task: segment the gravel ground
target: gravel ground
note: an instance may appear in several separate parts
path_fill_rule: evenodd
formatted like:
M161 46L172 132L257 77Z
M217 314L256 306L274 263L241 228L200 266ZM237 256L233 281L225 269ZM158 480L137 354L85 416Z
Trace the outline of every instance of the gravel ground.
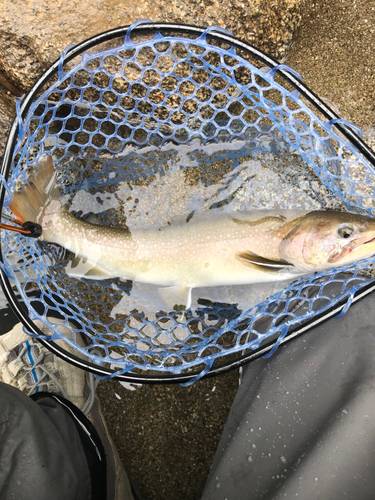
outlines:
M101 383L99 392L109 426L126 468L138 483L148 500L195 500L199 498L232 401L238 385L238 372L232 372L214 379L203 380L188 388L177 386L144 386L134 391L127 390L115 381ZM375 108L373 94L375 75L375 54L372 49L375 45L375 6L371 0L320 0L308 5L296 42L292 48L287 63L301 73L306 84L344 118L367 130L375 124Z
M187 388L176 385L164 385L142 386L133 392L124 388L117 381L103 382L99 388L99 396L105 411L107 422L125 468L141 489L146 499L181 500L196 499L200 497L225 421L238 386L238 372L234 371L219 377L201 381Z

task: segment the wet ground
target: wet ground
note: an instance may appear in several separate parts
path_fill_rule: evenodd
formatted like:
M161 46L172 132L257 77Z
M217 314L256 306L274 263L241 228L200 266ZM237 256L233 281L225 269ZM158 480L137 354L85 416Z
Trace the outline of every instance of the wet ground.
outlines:
M107 421L123 462L127 470L143 491L146 499L176 500L181 499L198 499L203 489L208 471L212 461L222 429L238 386L238 375L235 371L219 377L201 381L187 388L176 385L143 386L134 391L127 390L115 381L101 383L99 390L100 400L105 404Z
M134 391L127 390L115 381L101 383L99 392L110 428L125 466L143 490L148 500L194 500L199 499L227 415L238 385L238 373L235 371L214 379L201 381L188 388L177 386L144 386ZM301 73L306 84L345 118L366 130L375 123L374 88L375 70L375 7L371 0L320 0L309 5L287 63Z

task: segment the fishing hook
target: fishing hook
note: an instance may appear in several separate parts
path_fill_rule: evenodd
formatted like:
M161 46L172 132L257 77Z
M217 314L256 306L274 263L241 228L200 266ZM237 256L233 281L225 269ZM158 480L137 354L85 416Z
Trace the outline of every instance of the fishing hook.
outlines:
M0 223L0 228L17 232L26 236L33 238L37 238L42 234L42 229L40 225L36 223L28 221L22 223L18 220L14 220L4 214L1 217L7 220L13 224L17 224L17 226L8 224Z

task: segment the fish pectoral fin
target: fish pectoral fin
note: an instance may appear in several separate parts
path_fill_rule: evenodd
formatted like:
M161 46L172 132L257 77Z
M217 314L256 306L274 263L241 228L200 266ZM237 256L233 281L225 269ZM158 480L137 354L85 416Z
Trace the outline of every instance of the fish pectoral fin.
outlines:
M283 270L289 270L293 269L293 265L283 260L278 261L267 259L252 252L248 251L246 252L241 252L236 254L236 258L243 264L263 272L273 273L275 272L279 272Z
M185 309L189 309L191 305L191 287L177 285L175 286L159 288L158 291L160 295L166 303L171 309L180 309L180 305Z
M84 259L80 257L76 257L73 261L68 263L65 269L68 275L69 276L75 278L98 279L104 279L113 278L114 276L104 269L87 259Z

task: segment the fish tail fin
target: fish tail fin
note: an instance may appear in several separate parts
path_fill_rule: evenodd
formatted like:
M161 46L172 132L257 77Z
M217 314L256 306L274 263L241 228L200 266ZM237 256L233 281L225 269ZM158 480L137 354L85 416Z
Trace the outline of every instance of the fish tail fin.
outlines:
M27 221L36 222L39 215L44 207L52 200L61 198L61 194L56 181L52 158L49 154L45 159L39 161L37 172L31 176L27 184L23 187L21 191L13 193L13 199L9 206L13 214L17 217L19 221L23 223Z

